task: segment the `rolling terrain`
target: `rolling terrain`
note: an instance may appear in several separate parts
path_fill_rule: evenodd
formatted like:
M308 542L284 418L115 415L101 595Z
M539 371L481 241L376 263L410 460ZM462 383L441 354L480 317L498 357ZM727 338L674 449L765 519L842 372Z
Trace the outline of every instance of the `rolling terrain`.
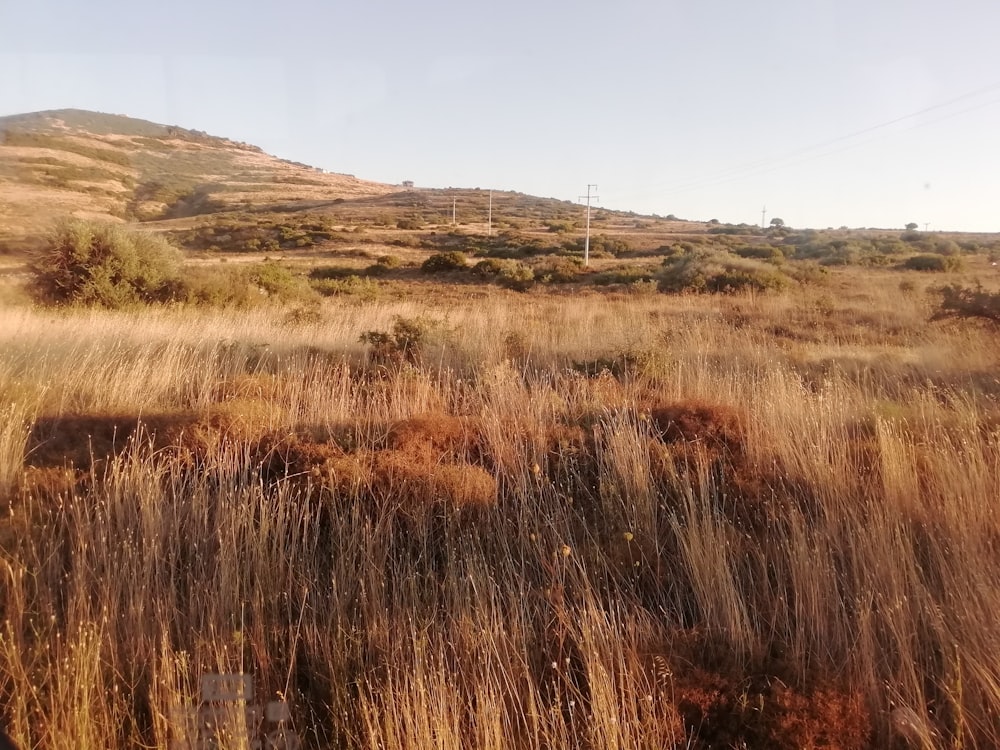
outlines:
M481 189L410 189L320 173L224 139L119 117L67 111L5 119L0 158L7 254L0 256L0 719L22 748L251 747L266 723L251 710L195 727L202 675L239 672L252 675L259 697L288 700L288 724L311 750L503 749L962 750L1000 746L1000 657L995 646L1000 573L1000 281L998 236L892 230L761 228L596 210L587 266L581 205L502 191ZM61 245L42 238L50 223L68 216L94 220L61 233L69 253L153 247L143 263L85 276L80 295L54 298L41 261L28 273L26 249Z
M256 147L194 131L121 116L74 110L59 110L0 118L0 241L22 240L62 215L135 221L202 214L239 206L384 195L394 188L270 157Z

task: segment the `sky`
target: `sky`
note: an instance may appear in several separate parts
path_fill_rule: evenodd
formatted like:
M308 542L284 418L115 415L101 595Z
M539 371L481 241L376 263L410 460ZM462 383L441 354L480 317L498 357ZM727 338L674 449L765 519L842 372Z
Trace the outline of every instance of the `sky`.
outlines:
M911 221L933 230L1000 231L1000 4L993 0L650 0L416 1L390 0L171 0L0 0L0 115L71 107L133 116L253 143L274 155L366 179L431 187L482 187L577 201L592 183L602 207L699 220L757 223L778 217L792 227L900 227Z

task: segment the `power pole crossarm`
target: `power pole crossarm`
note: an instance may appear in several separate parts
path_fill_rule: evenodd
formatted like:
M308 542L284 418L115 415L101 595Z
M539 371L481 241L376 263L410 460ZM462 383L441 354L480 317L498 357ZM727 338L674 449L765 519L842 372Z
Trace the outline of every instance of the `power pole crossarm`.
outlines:
M590 231L591 209L591 201L599 201L599 196L591 194L592 189L596 190L597 184L587 184L587 196L580 196L580 200L586 200L587 211L586 214L586 229L584 253L584 265L589 267L589 249Z

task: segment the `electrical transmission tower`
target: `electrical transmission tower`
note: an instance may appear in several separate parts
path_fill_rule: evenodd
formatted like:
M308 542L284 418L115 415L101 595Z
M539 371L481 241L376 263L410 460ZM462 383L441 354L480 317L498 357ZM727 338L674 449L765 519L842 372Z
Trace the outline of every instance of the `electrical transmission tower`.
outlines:
M586 229L584 253L584 265L589 267L590 222L591 220L591 201L598 201L600 196L591 195L591 190L597 188L597 184L587 184L587 196L579 196L580 200L586 200L587 211L586 218Z

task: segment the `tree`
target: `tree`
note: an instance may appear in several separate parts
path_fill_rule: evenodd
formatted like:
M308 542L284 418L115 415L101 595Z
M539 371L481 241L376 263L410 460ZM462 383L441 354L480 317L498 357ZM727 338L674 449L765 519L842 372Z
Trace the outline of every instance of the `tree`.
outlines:
M776 217L771 219L770 226L777 228L782 228L786 225L783 219Z
M914 222L910 222L905 225L905 229L908 231L913 231L917 230L918 226L918 224Z
M33 260L29 268L33 276L32 290L37 300L45 304L77 304L116 308L138 303L166 301L177 288L181 253L160 236L110 223L70 220L59 224L49 237L45 246Z

